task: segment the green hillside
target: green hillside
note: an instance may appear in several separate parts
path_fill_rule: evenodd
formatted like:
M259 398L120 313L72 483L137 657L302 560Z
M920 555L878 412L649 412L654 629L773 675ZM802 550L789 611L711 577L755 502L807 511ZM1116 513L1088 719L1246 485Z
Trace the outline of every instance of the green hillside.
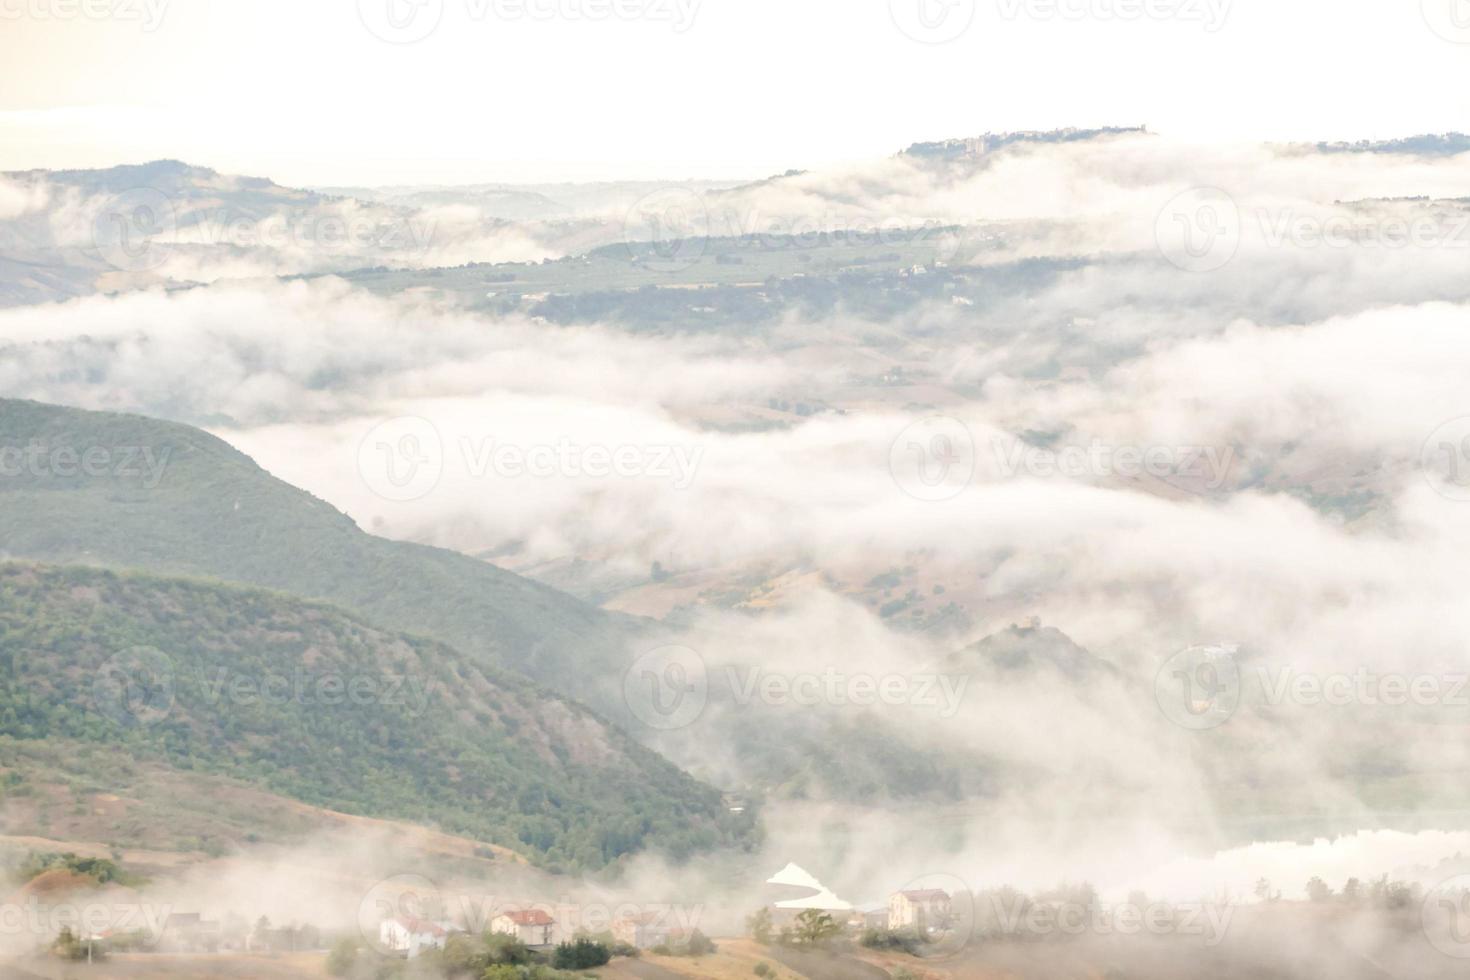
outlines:
M178 769L227 775L312 804L352 813L420 822L515 849L552 868L599 868L639 849L654 848L682 856L701 849L742 843L752 831L748 820L728 815L718 792L697 782L587 710L504 672L480 668L444 644L383 631L333 607L261 590L89 568L64 568L14 562L0 564L0 734L24 741L60 739L122 747L137 760L158 760Z
M135 416L95 412L17 400L0 400L0 555L64 564L82 563L144 568L169 574L202 575L323 599L357 612L381 627L421 634L448 643L483 666L509 667L560 693L607 706L595 677L619 674L636 621L605 613L565 594L458 553L371 536L329 504L274 477L221 440L192 427Z

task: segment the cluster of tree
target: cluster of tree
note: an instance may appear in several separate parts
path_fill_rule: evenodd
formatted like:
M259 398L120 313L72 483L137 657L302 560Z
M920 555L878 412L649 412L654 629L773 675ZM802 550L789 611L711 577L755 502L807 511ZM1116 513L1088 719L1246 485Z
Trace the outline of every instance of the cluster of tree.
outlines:
M1418 907L1424 900L1424 891L1421 885L1399 881L1390 881L1386 874L1365 884L1356 877L1348 878L1339 893L1320 877L1315 876L1306 883L1305 890L1308 900L1316 905L1336 902L1349 906L1393 911ZM1274 889L1268 879L1260 878L1254 888L1255 897L1264 902L1280 901L1282 892Z
M707 936L696 928L686 939L654 946L651 951L656 955L676 957L698 957L712 954L718 951L718 946Z
M792 924L775 929L769 908L761 908L747 918L747 929L754 940L763 945L778 945L792 947L814 947L827 946L843 935L844 928L830 913L814 909L802 910L796 917Z
M106 958L106 951L104 944L79 937L68 927L63 927L49 949L52 954L64 960L98 962Z
M65 870L91 879L99 884L114 883L129 886L138 886L146 881L143 877L124 870L114 861L106 858L82 857L74 853L32 852L15 868L14 876L22 885L44 873L54 870Z
M901 951L916 956L929 941L927 937L918 931L913 929L895 930L884 928L870 928L864 930L858 940L863 947L872 949Z
M605 965L616 955L637 955L631 948L584 936L561 944L549 953L535 952L512 936L488 932L480 935L458 934L450 936L442 950L427 949L412 960L382 954L353 938L343 939L334 946L326 960L329 975L346 980L573 980L583 975L572 971L592 969Z

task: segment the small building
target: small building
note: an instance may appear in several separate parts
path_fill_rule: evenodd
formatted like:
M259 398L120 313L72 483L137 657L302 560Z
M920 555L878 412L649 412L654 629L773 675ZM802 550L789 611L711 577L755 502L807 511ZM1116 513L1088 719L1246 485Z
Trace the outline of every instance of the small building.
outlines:
M910 930L926 934L947 928L952 916L951 896L939 888L896 892L890 897L888 909L888 928L893 931Z
M504 911L496 916L490 921L490 929L492 933L512 936L528 947L548 947L554 945L555 919L546 911L538 909Z
M170 913L164 921L158 944L159 948L169 952L184 953L213 952L221 943L221 928L219 923L203 919L199 913Z
M441 949L445 947L451 926L445 923L408 917L394 917L383 921L380 925L379 938L382 947L391 952L403 955L410 959L414 958L426 949L433 948Z
M646 912L639 915L621 918L614 921L610 930L615 940L645 951L660 946L672 946L689 942L692 936L691 929L669 925L667 914L656 912Z
M876 908L854 909L846 916L845 925L851 933L860 934L868 930L879 930L887 928L889 915L888 910L882 906Z

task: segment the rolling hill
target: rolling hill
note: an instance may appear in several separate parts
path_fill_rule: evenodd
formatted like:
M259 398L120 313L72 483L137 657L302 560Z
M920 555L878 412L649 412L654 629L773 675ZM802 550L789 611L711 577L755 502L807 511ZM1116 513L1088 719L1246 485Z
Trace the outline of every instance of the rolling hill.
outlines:
M0 555L56 563L137 567L172 575L194 575L265 587L334 603L358 613L379 627L419 634L450 644L483 668L510 668L562 694L611 708L596 677L617 675L629 659L624 648L642 629L638 621L599 610L565 594L459 553L371 536L329 504L274 477L220 439L192 427L128 415L94 412L17 400L0 400Z
M679 857L710 847L742 844L752 832L752 819L729 815L718 791L701 784L583 707L547 693L512 674L478 666L445 645L382 630L337 608L268 591L138 573L15 562L0 564L0 734L23 746L54 741L123 750L135 761L224 776L317 806L359 815L413 821L509 848L553 869L597 869L651 846Z

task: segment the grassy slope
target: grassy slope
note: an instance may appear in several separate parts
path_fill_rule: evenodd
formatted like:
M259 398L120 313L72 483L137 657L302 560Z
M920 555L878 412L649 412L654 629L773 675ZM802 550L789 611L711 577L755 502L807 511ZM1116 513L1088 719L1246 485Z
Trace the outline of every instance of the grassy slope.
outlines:
M341 610L275 593L141 574L11 563L0 566L0 733L23 741L57 739L121 747L138 760L158 760L173 767L230 776L304 801L352 813L420 821L522 851L550 866L596 868L647 845L677 853L740 841L747 828L732 824L718 792L700 784L582 707L553 696L510 674L479 667L443 644L385 632ZM141 647L157 649L165 658L134 677L164 676L173 691L147 703L159 713L108 710L110 688L97 682L117 653ZM370 693L350 701L317 684L327 676Z
M510 667L561 693L596 702L600 691L594 677L617 673L627 638L638 630L636 621L603 612L562 593L458 553L370 536L329 504L275 478L221 440L192 427L128 415L94 412L15 400L0 400L0 450L67 446L83 452L94 447L112 454L113 467L105 476L57 477L50 466L17 468L14 454L0 481L0 554L59 563L97 563L219 578L324 599L358 612L379 626L422 634L451 644L483 666ZM127 455L138 447L167 462L158 481L128 474Z

